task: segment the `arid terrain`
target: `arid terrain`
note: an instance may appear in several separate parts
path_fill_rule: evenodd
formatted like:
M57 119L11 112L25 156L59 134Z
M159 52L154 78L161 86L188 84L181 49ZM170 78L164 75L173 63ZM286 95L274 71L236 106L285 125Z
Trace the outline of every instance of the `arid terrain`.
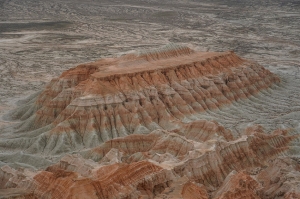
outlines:
M109 1L44 0L0 0L0 198L152 198L163 199L182 198L186 199L201 198L280 198L285 199L300 198L300 52L300 4L298 0L210 1L183 0L171 1L141 0Z

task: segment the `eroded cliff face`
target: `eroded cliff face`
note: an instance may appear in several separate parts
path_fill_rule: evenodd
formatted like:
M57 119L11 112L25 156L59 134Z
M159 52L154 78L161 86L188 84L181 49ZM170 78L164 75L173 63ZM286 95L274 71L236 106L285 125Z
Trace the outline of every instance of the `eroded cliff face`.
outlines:
M214 120L204 119L204 115L221 113L238 103L243 103L247 99L254 99L262 92L267 92L279 86L280 78L256 63L242 59L232 52L215 53L211 52L198 52L188 48L172 46L138 55L131 54L115 58L106 58L92 63L80 65L63 73L60 77L51 81L42 92L30 99L9 115L10 119L21 120L20 124L2 130L0 146L7 159L15 160L18 165L10 164L0 167L0 191L4 192L0 197L9 198L94 198L214 198L218 199L241 198L291 198L299 195L296 188L298 180L293 183L287 183L288 178L282 179L280 170L284 168L284 160L289 161L294 175L299 176L299 164L289 156L295 149L291 146L299 141L298 134L292 129L279 129L268 133L260 126L250 124L243 131L226 127L226 123L221 124Z

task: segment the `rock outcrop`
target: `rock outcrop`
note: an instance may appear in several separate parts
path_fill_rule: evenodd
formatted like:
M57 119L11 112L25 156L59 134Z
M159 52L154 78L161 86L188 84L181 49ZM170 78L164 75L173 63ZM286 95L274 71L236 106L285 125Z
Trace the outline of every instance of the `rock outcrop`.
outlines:
M263 185L263 188L259 190L258 194L262 198L270 199L273 198L282 198L287 199L300 198L300 162L299 158L292 158L285 157L281 158L274 159L269 161L269 166L265 169L260 172L257 176L257 180Z
M242 59L232 52L215 53L211 52L198 52L186 47L167 46L158 50L138 54L131 54L115 58L107 58L91 63L80 65L63 73L60 77L52 80L43 91L34 96L8 116L12 119L19 119L21 123L1 131L0 147L6 158L0 157L0 164L6 165L0 168L0 191L4 190L0 198L58 198L62 199L81 198L164 198L203 199L214 198L218 199L245 198L290 198L298 196L297 185L288 178L281 177L286 160L295 174L299 171L299 163L287 156L296 148L290 143L298 143L300 137L291 129L278 129L267 133L262 126L251 124L243 131L233 128L226 128L227 124L208 119L210 115L216 115L249 98L256 103L256 97L262 92L267 92L280 84L280 78L256 63ZM18 161L14 164L5 164L15 153Z
M250 176L242 172L239 173L233 172L228 175L223 184L216 193L214 198L217 199L257 199L261 198L256 194L257 189L259 189L259 183L254 179Z
M186 123L199 120L202 112L218 109L230 104L235 101L247 98L280 81L278 77L259 65L242 59L232 52L219 53L205 52L197 52L185 47L170 49L162 50L161 55L157 52L138 56L134 55L103 59L92 63L80 65L63 73L60 77L51 81L41 94L11 114L12 118L24 120L18 128L17 132L32 132L30 138L20 140L17 145L30 153L60 154L85 148L95 147L104 142L118 137L122 137L132 134L146 134L157 129L187 131L188 136L203 141L210 139L215 135L209 131L214 132L228 140L234 138L216 125L203 121L187 125ZM0 146L7 148L11 146L16 147L15 140L2 142ZM203 133L195 135L199 128Z
M182 198L185 199L208 199L209 197L206 190L204 186L201 186L201 187L192 182L186 182L188 183L184 184L182 191Z

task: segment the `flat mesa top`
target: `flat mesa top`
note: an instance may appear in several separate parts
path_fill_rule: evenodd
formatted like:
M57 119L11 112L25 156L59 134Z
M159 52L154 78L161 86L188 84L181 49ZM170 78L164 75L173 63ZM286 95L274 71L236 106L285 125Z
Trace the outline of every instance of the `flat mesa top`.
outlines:
M191 50L188 48L183 50L185 52L175 51L169 51L158 54L153 53L151 54L138 56L133 54L122 56L118 58L105 58L91 64L98 67L98 72L91 75L95 78L102 78L115 75L119 75L136 73L146 71L151 71L169 68L171 68L182 65L206 60L206 59L220 56L229 54L232 52L196 52Z

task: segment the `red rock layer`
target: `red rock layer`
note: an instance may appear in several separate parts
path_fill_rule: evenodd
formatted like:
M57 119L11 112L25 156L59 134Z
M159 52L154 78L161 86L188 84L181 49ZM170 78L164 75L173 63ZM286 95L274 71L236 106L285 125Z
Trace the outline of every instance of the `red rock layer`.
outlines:
M154 157L158 154L163 154L167 153L179 159L183 159L189 152L189 151L193 151L194 147L193 143L185 138L174 133L170 133L166 131L158 130L146 135L131 135L124 138L117 138L107 142L99 147L80 153L87 158L91 158L96 161L104 157L107 153L113 149L116 149L124 155L123 161L128 161L130 162L148 158L159 160Z
M288 143L292 140L297 138L296 136L292 136L270 135L264 134L263 139L255 134L251 136L242 138L232 142L217 142L214 150L206 153L198 158L191 159L174 168L175 172L182 176L185 175L191 179L213 189L221 185L226 176L233 170L240 171L247 168L257 167L267 165L267 160L280 154L288 149Z
M203 187L201 187L192 182L188 182L183 186L182 193L182 198L185 199L208 199L209 197L205 188Z
M83 158L77 155L69 155L62 158L60 162L43 171L35 173L24 171L16 171L7 166L1 168L0 173L1 187L13 192L15 188L28 191L23 194L19 191L15 193L25 197L30 194L34 197L42 199L47 198L136 198L140 197L151 198L160 195L172 194L181 198L207 198L208 194L206 190L215 198L269 198L280 195L287 197L291 197L298 194L295 188L295 183L289 181L296 175L292 174L290 178L280 177L287 165L293 165L289 170L294 173L300 171L299 167L296 162L289 162L276 160L270 164L270 160L286 150L289 142L298 137L285 135L286 131L276 131L270 135L255 132L234 141L216 141L212 143L214 147L198 153L194 151L201 150L202 145L206 145L209 143L196 143L180 135L161 130L158 130L147 135L133 135L112 140L90 151L84 152L85 158L97 154L101 156L98 163ZM258 182L246 173L258 167L266 168L257 175ZM133 159L141 153L145 155L145 160ZM186 180L176 184L181 175ZM178 193L172 191L171 187L180 189ZM240 172L232 175L233 170ZM165 159L156 159L157 155ZM168 160L164 157L173 157ZM121 163L127 161L131 163ZM172 160L172 164L167 164ZM165 188L166 192L162 193ZM184 158L180 158L181 154Z
M223 184L218 190L214 198L215 199L260 199L260 197L256 194L257 190L259 187L259 183L250 176L245 173L241 172L229 175Z
M34 153L42 151L46 154L58 154L81 149L93 147L112 139L138 133L143 134L148 133L156 129L163 129L185 132L188 138L192 138L198 141L205 141L213 138L213 134L206 132L216 132L226 140L232 140L233 138L230 132L216 124L211 124L206 121L199 121L195 123L185 124L199 119L199 113L208 110L218 109L237 100L246 98L280 81L278 77L257 64L241 59L232 52L219 53L205 52L195 52L187 48L179 48L167 51L159 51L163 54L158 56L157 52L139 56L134 55L108 59L103 59L93 63L81 65L65 72L57 79L53 80L37 98L32 105L27 105L14 113L14 117L26 119L20 126L18 131L30 131L35 130L35 135L40 134L27 142L23 142L20 147L30 153ZM2 144L8 147L14 144L10 141ZM201 134L196 133L200 130Z
M34 99L13 113L11 117L24 120L14 133L6 136L10 138L0 142L2 148L18 148L27 153L40 153L49 158L56 158L63 154L74 153L65 156L57 163L49 167L45 171L33 172L12 169L7 166L0 168L0 189L6 189L15 196L29 198L57 198L61 199L86 198L151 198L170 195L183 198L255 198L282 195L287 198L297 196L298 192L291 189L295 186L283 187L276 182L287 182L281 179L271 184L269 180L274 172L272 166L257 176L258 181L246 173L258 167L267 167L272 158L282 154L288 149L288 143L298 138L289 135L288 131L278 130L270 134L265 134L262 128L258 126L247 128L243 137L235 138L230 130L226 129L216 122L201 119L201 113L208 112L227 106L236 101L248 98L280 81L278 77L257 64L241 59L232 52L219 53L205 52L196 52L188 48L169 48L140 55L128 55L118 58L102 59L94 63L84 64L63 73L59 78L55 79ZM261 181L264 185L260 192L257 191ZM275 187L280 187L281 192L274 191ZM238 174L229 175L234 169ZM176 187L181 189L174 193ZM172 183L179 179L183 181Z
M174 178L172 172L165 170L158 166L146 161L129 164L115 164L103 167L95 171L93 176L89 178L84 178L79 176L75 173L59 169L55 167L51 167L35 176L31 190L33 190L34 195L41 199L46 198L58 198L62 199L77 198L93 198L97 199L101 198L105 199L114 198L136 198L141 195L152 196L156 188L162 186Z

